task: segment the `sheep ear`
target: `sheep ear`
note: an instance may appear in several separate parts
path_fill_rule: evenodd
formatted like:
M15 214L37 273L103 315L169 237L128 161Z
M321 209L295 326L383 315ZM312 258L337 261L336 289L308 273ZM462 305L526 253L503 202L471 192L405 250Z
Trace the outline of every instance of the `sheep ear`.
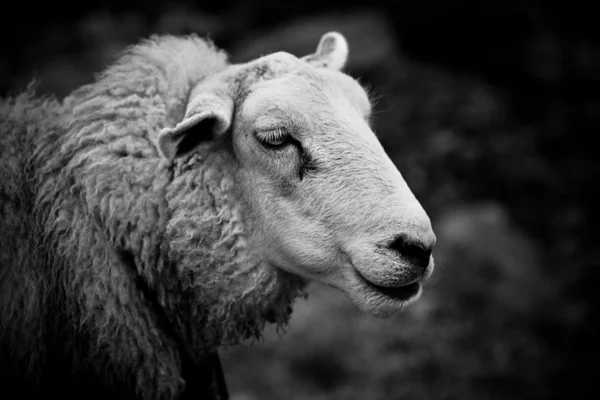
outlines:
M233 99L229 95L215 91L208 92L200 90L194 90L191 94L184 118L175 127L165 128L160 131L157 139L158 149L163 157L170 160L183 156L193 151L200 143L211 140L216 136L225 132L230 128L233 111Z
M321 37L315 53L313 54L302 57L301 59L315 66L337 70L341 70L346 63L349 53L349 49L347 41L343 35L337 32L328 32Z

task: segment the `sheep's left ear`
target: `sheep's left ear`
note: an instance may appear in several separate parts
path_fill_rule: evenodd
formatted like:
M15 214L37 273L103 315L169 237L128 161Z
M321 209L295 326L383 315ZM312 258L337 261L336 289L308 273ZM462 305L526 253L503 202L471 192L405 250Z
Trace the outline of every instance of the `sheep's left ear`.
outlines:
M231 124L234 106L232 97L224 90L217 90L200 86L191 91L184 118L175 127L165 128L160 131L157 139L158 149L163 157L170 160L180 157L189 153L203 142L211 140L216 136L227 131Z
M336 70L341 70L346 63L349 53L349 49L347 41L343 35L337 32L328 32L321 37L315 53L302 57L301 59L317 67L329 68Z

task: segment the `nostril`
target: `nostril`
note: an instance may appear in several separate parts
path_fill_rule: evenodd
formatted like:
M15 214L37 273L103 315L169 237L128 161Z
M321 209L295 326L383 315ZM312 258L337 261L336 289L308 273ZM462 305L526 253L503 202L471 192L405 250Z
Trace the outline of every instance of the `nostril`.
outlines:
M430 246L428 247L414 239L411 239L404 235L399 235L389 246L389 248L399 253L402 257L407 259L414 264L425 269L429 264L432 251Z

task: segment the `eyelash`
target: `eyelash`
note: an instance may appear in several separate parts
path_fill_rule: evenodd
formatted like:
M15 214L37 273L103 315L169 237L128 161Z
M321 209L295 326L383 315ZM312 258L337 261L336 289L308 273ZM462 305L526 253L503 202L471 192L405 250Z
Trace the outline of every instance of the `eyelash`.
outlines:
M268 148L273 149L277 149L282 147L290 142L290 137L285 128L280 127L269 130L263 131L257 131L255 135L258 141L263 145Z

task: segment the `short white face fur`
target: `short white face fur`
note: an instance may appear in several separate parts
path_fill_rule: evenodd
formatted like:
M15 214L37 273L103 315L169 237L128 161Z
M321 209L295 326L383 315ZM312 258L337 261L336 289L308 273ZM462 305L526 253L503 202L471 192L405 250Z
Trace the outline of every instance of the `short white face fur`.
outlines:
M342 34L331 32L322 37L315 54L299 58L284 52L275 53L244 64L233 65L200 83L191 93L186 115L176 127L163 129L157 141L164 157L173 158L192 152L201 140L197 128L203 125L210 136L227 140L236 159L235 185L242 203L250 242L268 265L341 289L362 311L386 318L421 296L421 283L431 275L434 263L431 252L436 240L429 218L380 144L369 124L371 108L367 94L358 82L340 71L348 57L348 46Z

